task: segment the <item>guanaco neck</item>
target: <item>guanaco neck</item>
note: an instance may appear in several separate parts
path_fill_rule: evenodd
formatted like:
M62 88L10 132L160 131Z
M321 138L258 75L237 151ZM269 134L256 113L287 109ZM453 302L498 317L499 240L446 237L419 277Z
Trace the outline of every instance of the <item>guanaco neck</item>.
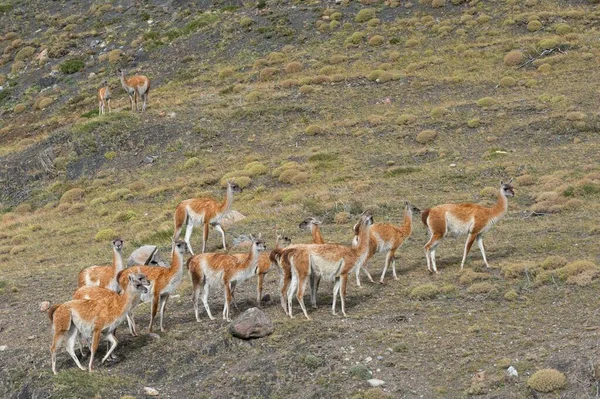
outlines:
M500 189L497 200L496 204L491 208L491 217L497 219L501 217L507 212L508 206L508 200L502 189Z
M314 244L324 244L324 240L321 234L320 228L317 224L311 223L311 232Z
M123 261L122 254L121 250L116 248L117 247L113 247L113 270L115 277L124 268L123 265Z
M120 76L120 80L123 87L127 92L132 92L130 91L134 88L128 84L128 82L123 73L121 73Z
M220 214L224 214L228 212L230 210L233 200L233 190L232 186L228 184L226 196L220 206Z
M130 311L133 306L138 302L141 294L140 292L134 289L133 284L129 283L126 290L120 295L118 300L119 302L119 306L117 306L118 311L118 315L122 315Z
M169 275L172 276L183 273L183 254L179 252L175 247L172 252L172 255L171 264L169 268Z
M358 241L358 245L352 249L360 256L365 255L365 257L369 255L370 237L370 225L364 225L361 220L359 228Z
M402 229L407 237L410 235L412 231L412 209L410 206L406 206L403 212L403 220Z

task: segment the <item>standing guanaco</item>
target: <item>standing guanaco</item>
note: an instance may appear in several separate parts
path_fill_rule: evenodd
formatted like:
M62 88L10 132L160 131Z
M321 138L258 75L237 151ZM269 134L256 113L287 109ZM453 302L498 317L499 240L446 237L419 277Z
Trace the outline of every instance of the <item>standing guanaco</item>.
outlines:
M112 265L102 266L92 266L81 270L78 276L78 287L89 286L95 286L109 289L115 292L119 290L119 285L117 281L117 275L123 268L123 263L122 252L124 241L118 238L112 241L113 255L113 261Z
M125 78L125 70L119 69L117 71L122 85L129 96L131 105L132 111L139 111L138 106L138 98L143 100L142 109L143 113L146 109L146 104L150 88L150 80L146 76L140 75L136 75L129 78ZM135 109L134 106L134 101L135 103Z
M109 87L108 80L103 81L103 87L102 87L98 90L99 108L99 114L101 115L105 114L105 107L108 106L108 112L111 113L111 108L110 104L111 96L111 92Z
M490 208L471 203L445 204L424 210L422 214L422 220L428 230L430 237L424 248L427 262L427 267L430 272L438 273L435 260L436 249L443 237L448 234L457 236L468 235L461 264L461 270L463 269L467 255L474 241L477 241L480 250L486 267L490 267L486 258L483 242L483 236L506 213L508 205L508 197L515 196L511 178L507 183L500 181L500 189L496 204Z
M194 225L203 225L203 242L202 251L204 254L206 247L206 243L210 224L222 234L222 242L224 250L227 250L225 238L225 234L219 222L227 213L231 208L234 192L242 192L241 188L236 184L232 182L227 182L227 193L225 199L220 203L210 198L195 198L182 201L177 205L174 216L174 240L179 239L183 225L186 224L185 242L187 243L190 253L194 255L191 247L190 240Z
M303 297L307 282L311 275L315 275L330 281L334 281L332 313L336 315L336 300L339 291L340 296L342 313L345 317L345 301L348 273L361 267L367 259L369 248L369 240L370 228L373 223L373 218L369 215L362 215L360 221L360 234L357 246L347 246L336 244L310 244L294 246L283 251L282 258L287 258L292 270L292 281L288 293L288 315L292 318L292 300L294 291L296 291L296 297L307 319L310 319L305 307Z
M412 219L413 213L420 213L421 211L412 205L406 200L403 215L403 224L399 226L386 223L376 223L371 228L369 243L369 260L376 252L386 252L386 258L385 263L379 283L383 283L385 274L391 262L392 268L393 276L397 281L395 253L400 246L409 238L412 232ZM355 235L353 241L353 245L357 245L359 233L359 224L357 223L353 228ZM360 286L359 269L356 269L356 275L357 285ZM365 265L363 269L370 277Z
M218 253L207 253L196 255L188 260L187 265L193 286L193 298L196 320L200 322L199 315L198 299L200 292L200 288L202 285L203 293L202 300L207 313L210 319L214 320L208 304L209 289L211 285L218 285L222 286L224 291L225 303L223 311L223 320L231 321L229 314L230 304L232 299L231 286L244 281L259 273L258 264L260 252L266 249L265 243L260 239L253 238L249 253L244 256L239 258L233 255Z
M66 333L67 337L66 349L80 369L85 370L79 361L74 350L74 345L78 334L91 340L90 348L91 352L88 370L92 372L93 361L102 333L105 340L110 342L111 346L102 360L102 364L109 357L117 345L117 341L113 334L115 329L123 320L131 309L132 305L138 301L141 294L147 293L150 282L141 274L130 274L124 292L120 295L110 296L103 300L84 299L74 300L58 305L53 305L47 310L53 326L53 341L51 347L52 372L56 375L56 351Z
M148 295L143 295L140 299L144 302L151 302L151 314L149 326L149 331L152 332L153 322L157 312L160 306L160 330L165 331L163 325L163 318L166 304L171 293L173 293L180 283L183 275L183 259L187 246L183 240L173 241L171 257L171 263L169 267L147 266L132 266L120 272L118 276L118 280L121 287L125 287L127 283L129 274L134 273L143 273L152 283L152 287ZM133 314L130 314L130 318L135 326Z

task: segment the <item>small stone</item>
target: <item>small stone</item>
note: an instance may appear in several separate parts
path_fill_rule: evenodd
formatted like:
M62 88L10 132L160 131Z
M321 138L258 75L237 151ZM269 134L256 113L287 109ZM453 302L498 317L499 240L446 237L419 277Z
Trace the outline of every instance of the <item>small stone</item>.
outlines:
M47 311L49 309L50 305L49 301L42 301L40 305L40 311L43 312Z
M367 363L372 361L373 360L372 357L369 356L365 358L365 362L367 362Z
M383 356L377 356L377 360L381 361L382 359L383 361Z
M0 352L5 351L7 349L7 345L4 345L0 346Z
M379 387L384 385L386 383L382 380L378 379L370 379L367 381L371 387Z
M448 166L450 167L454 167L458 166L454 163L453 163Z
M161 338L160 335L159 335L156 333L149 333L149 337L154 339L158 339L157 340Z
M31 335L33 336L29 336L28 339L29 340L34 340L36 338L35 335Z
M506 373L508 377L514 378L518 377L518 373L516 369L512 366L511 366L507 368Z
M92 72L88 75L88 79L94 79L96 76L97 75L93 72Z
M143 390L145 395L150 396L158 396L159 394L159 392L155 389L151 387L144 387Z

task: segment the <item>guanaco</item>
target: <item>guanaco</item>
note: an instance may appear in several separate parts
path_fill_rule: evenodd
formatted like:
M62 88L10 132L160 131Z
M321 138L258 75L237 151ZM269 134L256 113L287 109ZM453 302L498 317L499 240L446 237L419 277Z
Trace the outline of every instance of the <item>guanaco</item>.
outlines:
M272 266L276 265L277 261L275 257L277 252L291 245L291 238L277 234L274 249L269 252L262 252L259 254L258 265L257 294L257 303L260 305L262 299L263 285L265 276ZM243 253L233 254L239 260L243 260L248 254ZM235 286L232 286L232 295L234 292Z
M142 108L143 113L146 109L146 105L148 96L150 89L150 80L146 76L140 75L136 75L126 79L125 75L126 71L121 69L117 70L123 88L124 88L129 96L131 105L132 111L139 111L138 104L138 98L143 101ZM135 109L134 106L134 101L135 103Z
M56 375L56 351L66 333L67 337L66 349L80 369L85 370L74 351L74 346L78 333L91 340L90 348L91 352L88 370L92 372L94 356L102 334L104 339L110 342L111 346L102 360L103 364L117 346L117 341L113 334L115 329L123 320L131 309L132 305L138 301L141 294L147 293L150 282L141 274L129 274L128 283L122 295L115 295L103 300L84 299L74 300L58 305L51 306L48 310L49 317L53 326L53 341L51 347L52 372Z
M191 254L194 255L190 242L193 227L199 225L203 226L203 239L202 253L204 253L206 248L206 243L210 224L222 234L222 242L224 250L227 250L225 238L225 234L219 222L229 211L232 205L234 192L242 192L241 188L236 184L228 181L226 197L220 204L213 199L207 198L195 198L182 201L177 205L174 216L174 240L179 239L183 225L186 224L185 241Z
M361 267L367 259L369 248L369 240L370 228L373 223L373 218L369 215L362 215L359 223L361 224L358 246L347 246L336 244L309 244L296 246L284 250L282 257L287 259L291 266L292 274L292 281L288 293L288 315L292 318L292 300L294 291L306 318L310 319L305 307L303 297L307 282L311 275L315 275L330 281L334 281L332 313L336 315L336 301L338 293L340 294L341 308L342 313L345 317L345 301L348 273Z
M406 200L403 212L403 225L397 226L392 224L382 223L374 224L371 228L369 243L369 251L368 260L376 253L386 253L384 268L381 275L380 283L384 283L384 277L388 267L392 265L393 278L397 280L395 253L411 235L412 231L412 222L413 212L418 214L422 211L412 205ZM357 245L359 233L359 226L358 222L353 228L355 235L353 241L353 245ZM356 269L356 276L357 285L360 286L359 269ZM370 276L365 264L364 270L370 278Z
M99 114L101 115L105 114L105 107L108 106L108 112L111 113L111 108L110 104L111 96L111 92L109 87L108 80L103 81L103 87L102 87L98 90L99 108Z
M188 260L187 265L193 286L193 299L196 320L200 322L199 313L198 300L201 285L203 290L202 301L208 315L211 320L215 319L210 311L208 303L209 287L212 285L218 284L222 286L224 291L225 303L223 311L223 319L227 321L231 321L229 314L230 304L232 299L231 286L244 281L259 273L258 264L260 252L266 249L265 243L260 239L253 239L251 249L243 258L232 255L220 253L207 253L196 255Z
M182 279L184 262L183 257L186 252L187 246L184 241L179 240L172 243L171 263L168 268L164 267L150 266L145 265L141 266L132 266L120 272L118 278L119 284L123 287L126 285L129 274L134 273L143 273L152 282L152 286L148 295L142 295L141 300L144 302L151 302L151 314L149 326L149 331L152 332L154 319L159 308L160 308L160 330L164 332L163 321L165 308L170 295L178 286ZM135 327L135 322L132 312L129 316Z
M501 182L497 202L493 207L486 207L471 203L445 204L424 210L422 214L422 220L428 230L430 238L424 247L426 256L428 271L438 273L435 260L436 249L443 237L449 234L457 236L468 235L461 264L461 270L463 269L467 255L474 241L477 241L485 266L489 267L486 257L483 242L483 235L495 225L504 215L507 211L508 205L508 197L513 197L515 194L511 178L507 183Z
M109 289L115 292L119 290L119 285L117 281L117 274L124 268L123 263L122 252L124 244L123 240L117 238L112 241L113 255L113 261L112 265L102 266L92 266L81 270L78 276L78 287L89 286L95 286Z

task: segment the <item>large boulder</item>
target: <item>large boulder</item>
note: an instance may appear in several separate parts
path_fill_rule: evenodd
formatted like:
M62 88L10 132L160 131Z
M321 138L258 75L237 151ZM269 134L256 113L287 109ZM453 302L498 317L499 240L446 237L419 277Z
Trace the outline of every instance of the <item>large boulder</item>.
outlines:
M229 329L231 334L235 337L243 339L247 339L260 338L269 335L273 332L274 328L272 323L265 313L261 310L255 307L254 307L247 310L231 322Z
M153 245L145 245L138 248L132 252L127 261L127 267L138 265L150 265L167 266L166 262L163 262L158 253L158 248Z

